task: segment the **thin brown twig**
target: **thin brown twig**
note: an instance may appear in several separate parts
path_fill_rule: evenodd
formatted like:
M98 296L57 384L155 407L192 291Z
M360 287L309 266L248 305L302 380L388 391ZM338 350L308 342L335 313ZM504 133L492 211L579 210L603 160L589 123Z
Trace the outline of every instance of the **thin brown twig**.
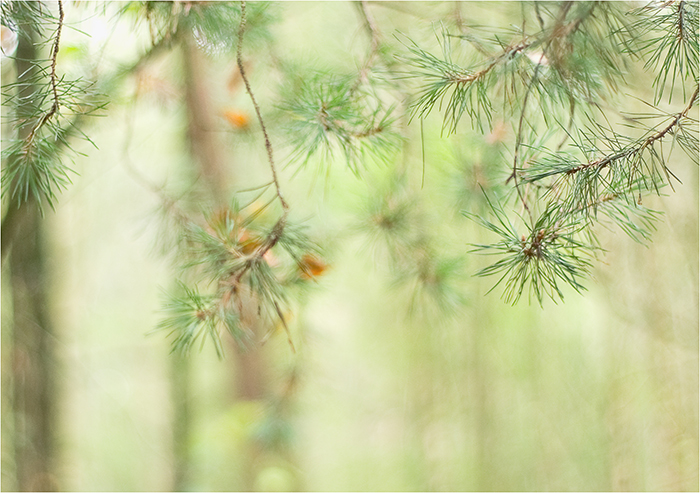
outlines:
M542 63L538 63L535 68L533 75L523 100L519 121L514 152L513 169L506 182L507 183L512 179L520 200L532 222L533 218L532 213L522 192L519 186L517 174L519 155L519 150L522 144L522 132L527 103L532 89L537 82L537 77ZM578 30L584 21L591 13L594 7L590 8L586 15L576 19L568 24L564 24L567 15L574 2L569 1L563 4L550 38L542 53L542 58L548 53L555 39L564 38L572 34ZM523 42L524 48L530 45Z
M146 190L156 195L163 205L165 211L174 215L177 220L184 224L192 221L187 214L178 204L178 200L169 196L164 189L164 185L157 185L148 178L139 170L134 165L129 151L133 136L134 122L133 122L135 111L134 105L136 98L135 96L125 114L125 126L126 128L124 140L122 147L122 158L120 162L126 171L137 184Z
M531 80L524 97L518 125L518 130L516 136L516 141L514 150L513 169L511 174L506 181L507 184L512 179L519 198L524 208L532 221L533 219L532 213L519 186L517 175L519 156L519 152L522 142L522 132L528 100L532 89L537 82L537 78L540 66L540 64L537 64Z
M452 83L461 84L471 83L484 77L503 60L511 58L517 53L524 51L531 46L533 42L526 36L518 43L507 47L499 54L491 59L491 62L483 69L477 72L469 74L449 74L448 80Z
M359 76L350 90L350 93L354 93L361 84L367 80L367 76L378 53L381 42L381 36L375 20L370 11L366 0L361 0L357 5L364 19L366 27L371 38L371 43L370 52L360 71Z
M48 120L56 114L59 109L60 105L59 97L57 87L57 77L56 73L57 55L59 50L61 33L63 28L64 14L62 0L57 0L59 14L56 33L50 56L51 62L50 81L53 97L53 103L51 107L42 117L32 129L29 134L25 146L25 153L29 149L39 129L46 124Z
M376 22L369 9L367 0L361 0L360 3L361 10L364 16L365 21L371 37L371 52L376 53L380 43L380 34Z
M679 122L688 115L694 104L700 90L700 86L696 86L695 90L688 103L685 109L675 115L669 124L663 129L649 136L645 139L637 146L627 150L598 159L589 163L583 164L567 171L567 175L571 175L590 168L605 168L611 163L615 161L639 154L645 149L656 142L664 138L674 127L678 126Z
M64 17L64 12L61 0L57 0L59 12L59 16L56 34L51 56L51 73L50 77L52 90L54 97L54 102L52 106L51 112L54 113L57 111L59 105L59 101L57 89L56 74L56 70L57 56L59 49L60 40Z
M530 36L524 35L522 40L505 48L500 54L492 58L491 62L483 69L473 74L461 75L454 75L449 80L454 83L470 83L482 78L486 75L503 60L507 60L513 57L517 53L527 50L537 40L532 40ZM572 1L564 4L557 19L556 24L549 36L549 41L546 48L543 52L542 56L548 51L555 39L564 38L576 32L587 17L595 7L591 7L586 15L576 19L567 24L564 24L565 17L572 5ZM540 25L544 30L544 25Z
M283 233L289 211L289 207L282 194L278 179L275 165L273 157L273 150L261 112L253 93L243 65L242 56L242 49L243 35L245 31L246 21L246 1L241 0L241 19L238 33L237 62L240 73L248 93L254 106L258 120L261 126L264 137L267 154L277 197L279 198L283 211L281 216L266 239L250 256L244 268L240 270L233 279L233 290L237 287L244 274L272 248L276 245Z
M244 268L239 271L233 278L231 282L233 293L237 290L243 276L254 264L262 259L266 252L276 245L283 233L290 208L283 197L277 176L272 147L262 115L253 93L243 65L242 56L242 44L246 21L246 1L241 0L241 19L238 33L237 62L240 73L255 109L257 117L262 129L276 193L280 201L283 211L281 216L264 242L249 257ZM293 351L295 351L290 332L278 305L275 301L274 306L286 331L289 343Z
M241 19L238 33L237 62L240 73L252 102L264 136L265 144L276 193L284 210L282 218L286 218L289 207L282 194L279 184L275 165L273 157L273 151L269 136L259 107L253 93L243 65L242 56L242 49L243 35L245 31L246 21L246 2L243 0L241 2Z

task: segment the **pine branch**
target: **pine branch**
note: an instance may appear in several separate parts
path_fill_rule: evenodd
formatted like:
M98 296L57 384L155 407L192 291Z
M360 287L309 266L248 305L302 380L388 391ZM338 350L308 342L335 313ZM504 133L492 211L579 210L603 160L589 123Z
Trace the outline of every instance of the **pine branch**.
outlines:
M180 224L187 224L193 221L186 212L180 206L177 199L170 197L165 191L165 185L158 185L152 181L133 165L129 150L131 146L131 142L133 135L134 126L133 117L135 109L133 106L125 112L125 129L124 141L122 145L122 154L120 162L128 173L137 184L146 190L154 194L162 204L164 210Z
M506 184L512 179L520 201L524 208L527 212L531 222L533 222L533 216L524 194L519 185L517 172L519 165L519 151L522 144L522 135L528 101L532 89L537 83L537 78L541 65L539 62L536 66L530 82L527 87L526 93L522 102L518 124L518 128L516 136L516 140L514 149L513 166L512 172L506 181Z
M666 83L670 76L671 86L669 92L669 103L673 94L673 85L678 79L686 80L690 78L697 81L698 71L698 60L700 52L700 43L698 39L698 32L700 24L698 2L681 0L670 0L650 3L636 11L642 17L634 26L644 34L652 34L651 39L640 44L640 51L648 57L643 68L658 70L653 82L655 89L655 104L660 101L666 88Z
M533 217L532 212L522 191L518 183L519 151L522 144L522 134L529 97L533 88L538 82L538 75L542 65L542 60L549 51L555 39L561 37L565 37L573 33L579 28L585 18L583 15L567 25L564 25L564 21L568 12L572 5L572 2L566 2L562 7L561 11L551 37L539 60L529 83L524 97L522 101L514 150L513 167L512 172L506 181L506 184L512 179L519 198L524 208L528 214L531 222L533 222Z
M263 133L269 163L276 194L282 207L283 211L281 216L263 242L251 253L244 258L239 258L239 252L231 252L239 259L236 263L241 268L231 270L231 280L220 280L221 285L224 289L224 293L218 300L215 305L217 312L222 312L225 318L230 311L226 307L231 296L238 294L243 276L250 273L252 283L256 284L258 292L270 301L284 325L288 335L290 346L294 349L287 326L276 299L272 294L277 286L271 281L272 273L268 273L269 267L263 258L268 251L278 243L284 232L289 211L289 207L282 194L273 157L273 151L269 136L258 104L253 93L243 65L242 56L243 37L246 25L246 1L241 0L241 18L238 32L237 59L237 64L248 94L252 102ZM205 315L206 320L211 320L211 316Z
M688 114L698 97L699 86L697 86L685 109L674 116L671 121L665 128L642 139L636 145L617 153L609 155L591 162L579 165L565 171L566 175L572 175L591 168L602 169L607 167L616 162L640 156L645 150L649 148L656 142L662 139L676 128L680 126L681 121L688 116Z
M596 251L595 247L578 239L578 235L586 226L586 222L566 220L556 207L548 207L528 229L527 234L519 236L516 227L509 220L501 207L492 203L487 196L487 201L496 220L495 222L465 211L463 215L500 236L500 241L490 244L471 244L474 248L471 252L503 256L500 260L478 271L475 275L481 277L501 274L499 279L489 291L504 283L503 300L516 305L527 287L530 295L534 295L541 306L545 295L554 301L563 300L564 296L560 286L560 282L571 285L578 293L586 289L581 283L592 267L591 261L581 256L580 251L588 257Z
M194 287L181 286L181 294L170 295L166 310L170 315L159 325L159 329L170 329L175 336L172 348L187 351L204 334L208 334L214 339L215 349L222 356L220 337L221 328L229 332L241 347L254 340L256 334L249 328L251 320L279 318L291 348L295 349L282 309L288 305L289 286L318 275L318 268L310 274L307 265L308 257L315 248L304 234L288 223L290 208L282 192L268 129L246 72L242 53L244 36L247 31L247 4L242 0L237 38L237 66L262 130L272 181L264 188L274 185L275 195L267 204L245 215L235 199L230 207L220 208L201 219L186 217L177 261L186 273L193 275ZM264 208L279 200L283 212L270 229L265 230L256 222ZM197 282L214 287L210 294L200 295L197 291ZM287 275L281 275L287 269Z
M376 53L379 47L381 37L376 22L369 9L367 0L360 0L360 7L365 19L366 25L372 40L371 47L371 53Z
M473 127L483 130L482 115L490 125L493 96L488 93L503 90L504 101L515 107L521 103L516 96L518 87L523 84L528 92L535 88L539 96L541 105L546 102L555 106L564 101L574 104L580 101L591 102L593 93L601 92L604 83L613 87L622 75L619 65L626 63L616 43L617 37L599 35L597 28L601 24L617 32L613 24L622 22L620 14L613 8L601 3L593 3L580 6L573 2L563 3L552 27L545 27L543 21L541 31L528 35L524 29L513 32L520 37L507 45L495 34L493 40L499 47L499 51L491 55L469 35L455 36L475 44L479 54L486 56L471 67L465 68L452 61L448 34L443 33L442 58L425 51L414 42L404 44L412 55L404 58L407 63L419 69L418 73L412 73L407 77L422 77L425 81L412 108L412 117L425 118L435 106L444 104L443 129L453 134L465 112L470 117ZM534 72L546 70L546 82L538 80L531 67L535 64ZM574 11L574 19L569 19L570 11ZM543 113L546 120L548 111Z
M388 160L390 153L396 149L400 136L391 129L394 106L385 109L385 103L376 96L353 92L353 79L349 77L339 78L329 78L320 74L304 82L298 93L290 95L282 108L290 114L288 128L293 140L295 150L290 161L300 160L304 166L320 150L330 154L339 149L344 153L348 165L354 173L358 175L360 165L365 164L367 155L371 154L384 161Z
M2 88L6 103L15 110L11 124L20 131L17 137L7 140L4 144L2 154L5 161L2 177L2 193L4 198L8 194L17 207L30 200L36 200L41 213L44 214L44 202L54 209L58 192L71 183L70 175L71 169L65 162L67 158L63 153L66 149L77 154L68 141L69 136L78 133L85 140L95 145L79 128L83 116L103 108L106 104L90 99L93 95L89 85L83 84L81 80L67 80L57 75L57 60L64 23L63 3L58 1L59 16L50 20L57 24L55 33L46 39L47 44L52 39L50 57L45 61L34 56L22 58L20 54L14 59L17 66L17 81ZM73 115L70 119L62 118L61 107ZM39 25L44 19L36 18L25 25ZM21 34L18 52L25 42ZM40 9L32 15L46 15ZM47 109L42 108L47 102L51 104ZM21 9L16 14L22 18Z

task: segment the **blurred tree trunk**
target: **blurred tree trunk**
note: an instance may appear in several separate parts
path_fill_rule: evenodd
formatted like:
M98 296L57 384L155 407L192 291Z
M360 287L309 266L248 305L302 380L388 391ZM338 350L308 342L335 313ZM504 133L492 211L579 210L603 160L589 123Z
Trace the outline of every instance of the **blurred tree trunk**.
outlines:
M212 106L211 87L209 83L206 59L196 43L190 30L182 35L182 45L184 58L186 102L188 119L188 136L193 159L216 207L222 208L228 206L230 175L230 158L224 155L220 135L213 130L216 126L215 112ZM242 351L236 346L233 361L236 378L234 394L237 401L262 400L267 394L267 387L261 351ZM256 473L256 462L260 452L258 444L252 442L247 445L248 449L240 452L247 462L242 468L245 473L240 484L231 486L247 491L253 490ZM257 314L257 304L251 299L249 303L243 303L244 309L241 315L242 322L255 334L259 333L259 318ZM183 369L179 378L185 378L187 372ZM183 429L180 433L189 433Z
M211 90L208 85L206 60L189 32L184 41L185 57L186 100L189 120L188 127L192 153L201 174L206 182L217 207L227 207L229 194L227 184L230 178L226 164L227 159L222 152L223 148L214 129L216 125L210 94ZM236 364L237 383L236 388L237 397L244 400L255 400L264 398L266 386L260 351L237 351ZM259 318L257 312L257 304L252 302L245 305L240 319L255 335L259 332Z
M173 409L173 423L172 427L173 439L173 457L174 467L171 487L171 491L187 491L190 478L190 471L189 438L191 426L191 415L190 392L191 371L188 356L175 353L170 355L171 395Z
M182 45L184 53L185 86L188 123L188 136L192 157L196 164L198 172L204 180L213 200L218 207L226 205L228 176L219 136L214 130L215 122L210 93L212 89L208 84L207 65L202 52L198 49L196 41L191 31L187 29L182 35Z
M470 349L471 397L474 404L474 416L472 425L475 429L476 441L475 465L474 469L475 475L473 486L476 491L486 491L493 490L494 481L492 476L493 472L491 461L492 425L492 412L489 399L490 373L489 363L487 358L488 348L483 330L490 325L488 312L482 304L476 302L473 318Z
M19 207L11 203L2 224L2 258L8 260L12 300L11 334L10 383L12 390L12 414L13 426L11 439L14 447L16 485L3 485L3 490L12 489L23 491L56 491L56 480L51 471L55 451L54 436L56 418L55 362L52 331L47 303L45 257L41 215L37 203L30 199ZM33 62L38 58L30 26L23 26L28 38L20 37L15 63L19 82L26 83L19 90L24 107L19 110L24 114L36 113L35 85L30 81L37 74ZM26 138L35 120L29 119L19 130L19 138Z

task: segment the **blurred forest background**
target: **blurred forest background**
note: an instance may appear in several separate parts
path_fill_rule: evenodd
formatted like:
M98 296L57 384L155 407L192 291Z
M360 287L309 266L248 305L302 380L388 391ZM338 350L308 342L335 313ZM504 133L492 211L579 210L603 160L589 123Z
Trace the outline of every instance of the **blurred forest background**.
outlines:
M71 182L39 222L44 313L50 322L41 353L26 349L15 318L20 300L3 247L2 298L2 490L130 491L219 490L423 490L698 491L698 166L676 148L670 167L682 183L645 198L644 205L663 212L650 241L638 244L616 227L597 227L604 252L582 294L564 287L565 302L527 300L507 305L491 287L497 279L473 276L489 259L468 253L469 244L492 242L492 234L460 213L487 214L482 188L503 186L510 171L501 154L515 139L512 123L495 112L493 126L479 133L463 120L454 134L442 133L442 116L435 110L421 122L396 110L402 138L388 160L371 157L354 173L342 156L314 156L300 167L282 130L286 117L280 102L293 72L300 84L318 72L360 74L378 32L387 60L406 52L403 36L438 54L436 32L480 25L498 28L537 22L529 4L517 2L290 2L249 4L251 25L262 18L266 24L243 48L244 65L269 130L289 214L321 245L323 262L295 298L294 309L284 314L294 351L280 322L265 344L241 351L224 335L222 359L208 340L185 355L175 352L165 330L153 331L163 319L163 303L178 277L167 254L168 225L163 218L163 195L192 202L234 192L271 223L275 216L252 189L271 181L262 132L238 70L235 51L226 40L207 40L199 30L137 63L154 40L140 3L64 1L65 19L57 61L58 73L101 81L94 89L110 103L80 126L93 143L75 138ZM411 218L404 236L420 239L421 250L405 263L432 266L435 283L395 267L395 259L372 226L372 218L386 210ZM44 445L31 442L34 415L20 404L23 369L38 355L49 354L47 406L52 439ZM645 111L643 101L654 100L653 74L636 70L626 80L633 111ZM18 76L11 58L2 58L3 86ZM672 100L659 103L671 113L686 107L679 89ZM198 4L174 2L173 13L195 15ZM197 138L217 156L198 156ZM200 168L208 159L223 160L213 171ZM235 41L239 24L233 22L225 36ZM197 136L196 118L202 118L205 136Z

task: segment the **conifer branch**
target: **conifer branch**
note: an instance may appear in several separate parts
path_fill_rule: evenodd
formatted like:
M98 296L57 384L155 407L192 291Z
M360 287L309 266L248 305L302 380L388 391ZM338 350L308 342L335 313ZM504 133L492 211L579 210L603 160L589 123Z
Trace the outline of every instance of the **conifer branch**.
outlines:
M697 98L700 86L697 86L685 109L675 115L669 124L663 129L643 139L635 146L588 163L577 166L566 171L566 175L572 175L584 170L592 168L597 168L601 169L607 167L614 162L632 157L637 156L656 142L662 139L677 126L678 128L680 121L687 117Z
M531 80L524 97L520 114L514 150L513 167L512 172L506 181L506 184L512 179L519 198L524 208L527 212L532 223L533 218L531 210L519 185L517 173L519 158L519 151L522 144L522 134L528 100L532 89L537 82L537 78L540 66L540 64L537 64Z
M389 160L392 152L397 149L401 137L392 129L394 105L386 107L386 102L371 93L357 94L357 79L353 77L328 77L320 73L304 81L297 93L290 95L282 108L290 113L288 130L293 137L295 150L290 161L300 160L304 166L320 150L330 155L340 150L344 154L349 168L357 175L361 166L366 165L369 156L385 161Z
M640 20L633 26L640 30L642 34L652 34L651 38L640 45L640 50L647 58L644 69L657 69L657 73L652 85L656 88L654 102L657 103L662 99L665 89L669 89L669 103L673 94L673 84L666 88L667 80L673 81L690 79L697 80L699 47L698 40L698 33L699 23L697 2L669 0L661 2L652 2L636 11L640 16Z
M133 120L134 108L126 112L125 123L126 130L122 147L122 158L120 161L126 171L137 184L146 190L154 194L161 202L165 211L173 215L177 221L185 224L192 221L187 214L178 204L178 200L169 196L164 189L165 185L158 185L152 181L134 166L129 151L133 135L134 125Z
M380 34L376 22L369 9L367 0L361 0L360 3L361 10L364 16L367 28L368 29L372 39L371 50L372 54L376 52L379 46L380 42Z

